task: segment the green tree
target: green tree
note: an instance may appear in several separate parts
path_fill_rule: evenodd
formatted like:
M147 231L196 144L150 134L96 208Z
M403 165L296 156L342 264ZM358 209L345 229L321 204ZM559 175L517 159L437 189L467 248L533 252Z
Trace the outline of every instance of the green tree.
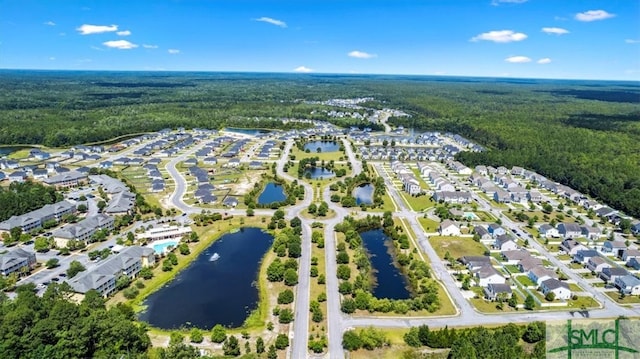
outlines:
M260 337L259 336L256 340L256 353L260 354L264 352L265 350L264 342L262 338Z
M289 286L293 286L297 284L298 282L298 276L297 272L293 269L290 268L285 271L284 276L284 281L285 285Z
M50 241L46 238L42 237L39 237L35 239L34 244L34 250L38 252L46 252L50 249L51 245Z
M50 269L59 266L59 260L56 258L50 258L45 264L46 268Z
M292 290L288 289L285 289L285 290L279 293L278 296L277 300L278 304L288 304L292 303L294 299L294 295Z
M276 336L275 347L276 349L281 350L287 348L289 345L289 338L284 334L278 334L277 338Z
M535 308L536 304L535 305L535 300L531 294L529 294L526 298L524 304L525 309L529 310L533 310Z
M279 311L279 316L278 314L279 322L279 323L283 324L287 324L292 322L294 319L293 312L288 308L284 308Z
M139 275L140 277L146 280L153 278L153 272L151 268L149 267L144 267L140 270Z
M360 337L356 332L355 330L349 330L343 333L342 345L345 350L351 351L355 351L361 348L363 343Z
M234 336L232 335L227 338L223 345L223 351L224 355L229 356L239 356L241 353L238 339Z
M68 269L67 269L66 273L69 278L73 278L74 277L79 273L86 270L86 266L85 268L81 263L76 260L75 260L70 263L70 265Z
M211 341L215 343L221 343L227 339L226 329L221 325L217 324L213 327L211 337Z

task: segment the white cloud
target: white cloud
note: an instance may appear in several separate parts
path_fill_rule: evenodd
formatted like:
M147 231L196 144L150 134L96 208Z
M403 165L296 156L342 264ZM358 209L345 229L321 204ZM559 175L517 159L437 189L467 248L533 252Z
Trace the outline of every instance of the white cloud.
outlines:
M113 40L109 41L103 42L103 45L110 48L123 49L131 49L136 48L139 46L136 44L134 44L126 40Z
M157 45L143 44L142 46L147 49L157 49L158 47Z
M375 54L371 54L369 53L356 50L349 52L347 55L350 57L362 59L368 59L373 58L378 56Z
M492 0L492 3L490 3L494 6L497 6L503 3L519 4L527 2L529 0Z
M630 44L635 44L640 43L640 40L632 39L627 39L626 38L625 43Z
M580 13L575 14L575 19L579 21L588 22L607 19L615 16L615 14L608 13L607 11L603 10L591 10Z
M299 66L293 70L294 72L305 73L309 73L314 71L313 69L303 66Z
M118 25L94 25L84 24L82 25L76 29L82 35L96 34L108 32L114 32L118 30Z
M96 46L90 46L91 49L99 51L104 51L104 49Z
M541 29L543 30L542 31L548 34L554 34L559 35L568 34L569 32L569 31L563 28L555 27L545 27Z
M131 31L127 30L123 30L125 31L120 31L116 32L117 35L122 36L127 36L131 35Z
M255 21L264 22L274 25L284 28L288 27L287 26L287 24L283 21L275 19L268 17L260 17L262 18L255 19Z
M168 49L168 53L171 54L179 54L180 52L180 50L178 49Z
M542 58L537 61L538 64L548 64L552 62L553 61L549 58Z
M531 59L525 56L512 56L505 59L506 62L515 63L526 63L531 61Z
M54 57L49 57L49 60L52 61L56 60L56 58Z
M475 42L483 40L487 41L491 41L499 43L505 43L517 41L521 41L527 38L527 35L523 33L518 33L511 30L497 30L495 31L491 31L477 35L470 40Z
M56 26L56 24L52 21L48 21L44 23L45 25L52 26Z

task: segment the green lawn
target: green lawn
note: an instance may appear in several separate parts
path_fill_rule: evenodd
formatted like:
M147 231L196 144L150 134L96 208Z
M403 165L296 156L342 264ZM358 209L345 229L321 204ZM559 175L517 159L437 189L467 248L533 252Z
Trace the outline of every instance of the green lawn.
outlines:
M422 226L425 232L429 233L436 232L437 232L439 224L439 223L431 219L422 217L419 217L418 220Z
M618 303L623 304L636 304L640 303L640 296L626 296L622 299L620 299L620 297L619 292L615 291L617 292L607 292L606 294Z
M537 284L532 281L532 280L525 275L523 275L515 277L518 282L525 287L534 286Z
M415 196L411 196L403 191L400 191L403 197L409 205L411 209L415 211L420 212L435 206L435 202L431 198L431 197L427 195Z
M444 259L445 253L449 252L451 256L457 259L463 256L482 256L486 250L486 246L469 238L451 237L433 236L429 238L429 240L432 246L440 258Z

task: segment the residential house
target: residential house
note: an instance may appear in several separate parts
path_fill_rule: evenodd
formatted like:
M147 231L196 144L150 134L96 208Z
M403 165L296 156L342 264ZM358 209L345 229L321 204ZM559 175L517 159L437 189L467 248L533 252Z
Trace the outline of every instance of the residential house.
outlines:
M612 241L606 240L608 241L605 241L602 247L602 251L605 253L613 253L613 255L618 257L622 256L624 252L627 248L625 242L617 240Z
M539 230L539 232L542 237L549 238L557 238L561 237L557 229L549 224L544 224L540 225Z
M545 280L553 278L557 279L557 276L555 272L542 266L538 266L531 268L527 274L530 279L539 286Z
M96 290L105 298L116 292L116 282L119 277L124 276L134 279L143 267L143 259L147 264L150 260L155 262L155 258L151 260L154 252L152 248L140 247L135 246L133 247L128 247L98 264L97 266L90 270L82 273L69 281L69 283L76 292L84 294L92 289Z
M501 255L504 260L506 264L512 265L516 265L517 264L521 261L527 258L531 257L531 255L529 251L525 249L515 249L513 250L501 251Z
M8 178L10 182L24 182L27 178L27 174L23 171L14 171L8 175Z
M403 184L403 190L413 196L422 193L422 189L419 182L413 174L407 173L400 173L399 176Z
M491 234L490 234L486 228L480 225L476 225L473 230L473 232L479 236L480 240L491 240L492 238Z
M572 294L567 283L558 280L553 278L551 278L539 283L543 294L546 296L549 292L554 293L556 299L565 300L569 300Z
M583 250L587 250L588 248L577 241L573 239L566 239L561 242L559 249L563 251L567 254L571 256L574 256L577 252L578 251Z
M582 236L585 237L590 240L594 241L600 238L602 232L600 228L591 226L581 226L580 229L581 227Z
M639 279L633 275L627 275L625 276L616 278L614 283L617 288L619 288L620 292L626 295L640 295L640 279Z
M216 165L218 161L217 162L217 158L213 157L205 157L207 158L203 159L203 164L208 165Z
M472 198L470 192L460 191L435 191L433 197L434 201L438 202L451 203L470 203Z
M491 257L487 256L464 256L459 259L460 262L466 266L468 270L472 271L483 266L491 266Z
M578 224L574 223L560 223L558 226L558 231L560 235L564 238L578 238L582 236L582 230Z
M489 283L484 289L485 297L489 300L494 301L500 297L507 299L511 298L512 292L510 285L499 283Z
M630 259L635 258L637 259L640 258L640 250L633 248L627 248L627 249L623 251L622 256L620 257L623 261L628 262Z
M21 274L24 272L30 272L36 265L36 254L25 250L21 248L14 248L0 255L0 274L7 276L15 272Z
M88 178L87 174L76 171L71 171L66 173L62 173L48 178L43 181L45 184L56 187L61 188L77 187L86 183Z
M591 258L599 256L599 254L596 250L588 249L586 250L578 250L572 258L573 261L581 264L586 265Z
M459 226L454 222L448 219L441 222L438 228L438 232L443 236L458 236L461 234Z
M236 207L238 204L239 203L237 197L227 196L223 199L222 205L226 207Z
M542 202L543 198L542 194L538 191L534 190L530 190L527 194L527 199L532 202L534 203L538 203Z
M626 269L619 267L606 267L604 268L603 268L599 275L600 278L606 282L611 283L615 283L615 281L618 277L622 277L630 274Z
M62 201L54 204L48 204L37 210L35 210L19 216L14 216L0 223L0 232L10 232L12 228L21 227L23 232L29 232L35 229L41 228L45 222L52 220L58 223L65 215L75 213L76 209L75 205L67 201Z
M532 257L531 256L523 259L517 264L518 268L522 273L526 273L530 271L532 269L536 267L542 266L542 261L540 258Z
M240 166L240 159L236 158L230 158L226 166L229 167L235 168L239 166Z
M498 249L500 251L508 251L515 250L519 248L517 244L514 239L509 235L505 234L503 235L497 236L494 243L494 248Z
M599 256L595 256L588 259L587 263L586 268L592 271L592 272L599 273L605 268L611 268L611 264L608 263L605 259L605 258Z
M503 189L497 188L494 193L493 198L494 201L500 203L510 203L511 201L511 195Z
M635 270L640 270L640 259L633 257L635 258L630 258L625 264L626 267L632 268Z
M479 286L484 287L491 283L497 283L502 284L506 283L505 277L500 274L492 265L486 265L479 268L474 271L474 275L477 281Z
M264 163L260 161L251 161L249 164L249 169L258 170L263 169L264 167Z
M112 217L105 214L97 214L97 215L86 218L74 224L69 224L52 232L52 236L58 248L62 248L67 247L69 240L75 240L87 243L97 231L102 229L110 231L114 228L115 219Z
M498 224L496 223L491 223L488 227L488 231L494 238L498 236L506 234L506 230Z

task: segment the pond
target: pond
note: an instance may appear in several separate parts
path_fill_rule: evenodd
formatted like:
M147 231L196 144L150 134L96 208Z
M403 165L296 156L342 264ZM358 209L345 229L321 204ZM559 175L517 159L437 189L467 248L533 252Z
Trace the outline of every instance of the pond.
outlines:
M277 183L269 182L265 187L258 198L258 204L268 204L276 202L280 202L286 200L286 195L283 188L280 184L275 184Z
M313 168L309 168L305 169L304 173L304 177L307 178L307 177L313 179L322 179L331 178L335 176L335 172L331 170L320 167L311 167Z
M172 280L148 297L144 302L146 309L139 318L157 328L170 329L185 327L197 327L203 329L210 329L216 324L231 327L240 327L249 315L258 306L259 294L256 285L260 262L274 240L272 236L258 228L244 228L234 233L227 233L208 247ZM212 258L216 252L220 256L216 259Z
M28 147L0 147L0 157L9 155L10 154L17 151L21 150L25 148L30 148Z
M382 229L377 229L360 233L365 248L370 256L371 265L376 279L376 284L373 290L373 295L377 298L400 299L406 299L410 298L411 294L408 288L407 280L398 267L394 264L393 256L390 253L388 246L393 246L390 239L383 233Z
M374 187L370 182L361 184L353 190L353 195L356 199L356 205L365 204L373 204L373 199Z
M337 142L333 141L311 141L304 144L304 148L305 152L308 148L311 153L318 153L318 147L321 153L328 152L335 152L339 151L340 146Z
M256 136L262 134L268 133L272 131L263 129L259 129L239 128L235 128L229 127L231 128L224 128L223 131L230 132L232 132L244 134Z

